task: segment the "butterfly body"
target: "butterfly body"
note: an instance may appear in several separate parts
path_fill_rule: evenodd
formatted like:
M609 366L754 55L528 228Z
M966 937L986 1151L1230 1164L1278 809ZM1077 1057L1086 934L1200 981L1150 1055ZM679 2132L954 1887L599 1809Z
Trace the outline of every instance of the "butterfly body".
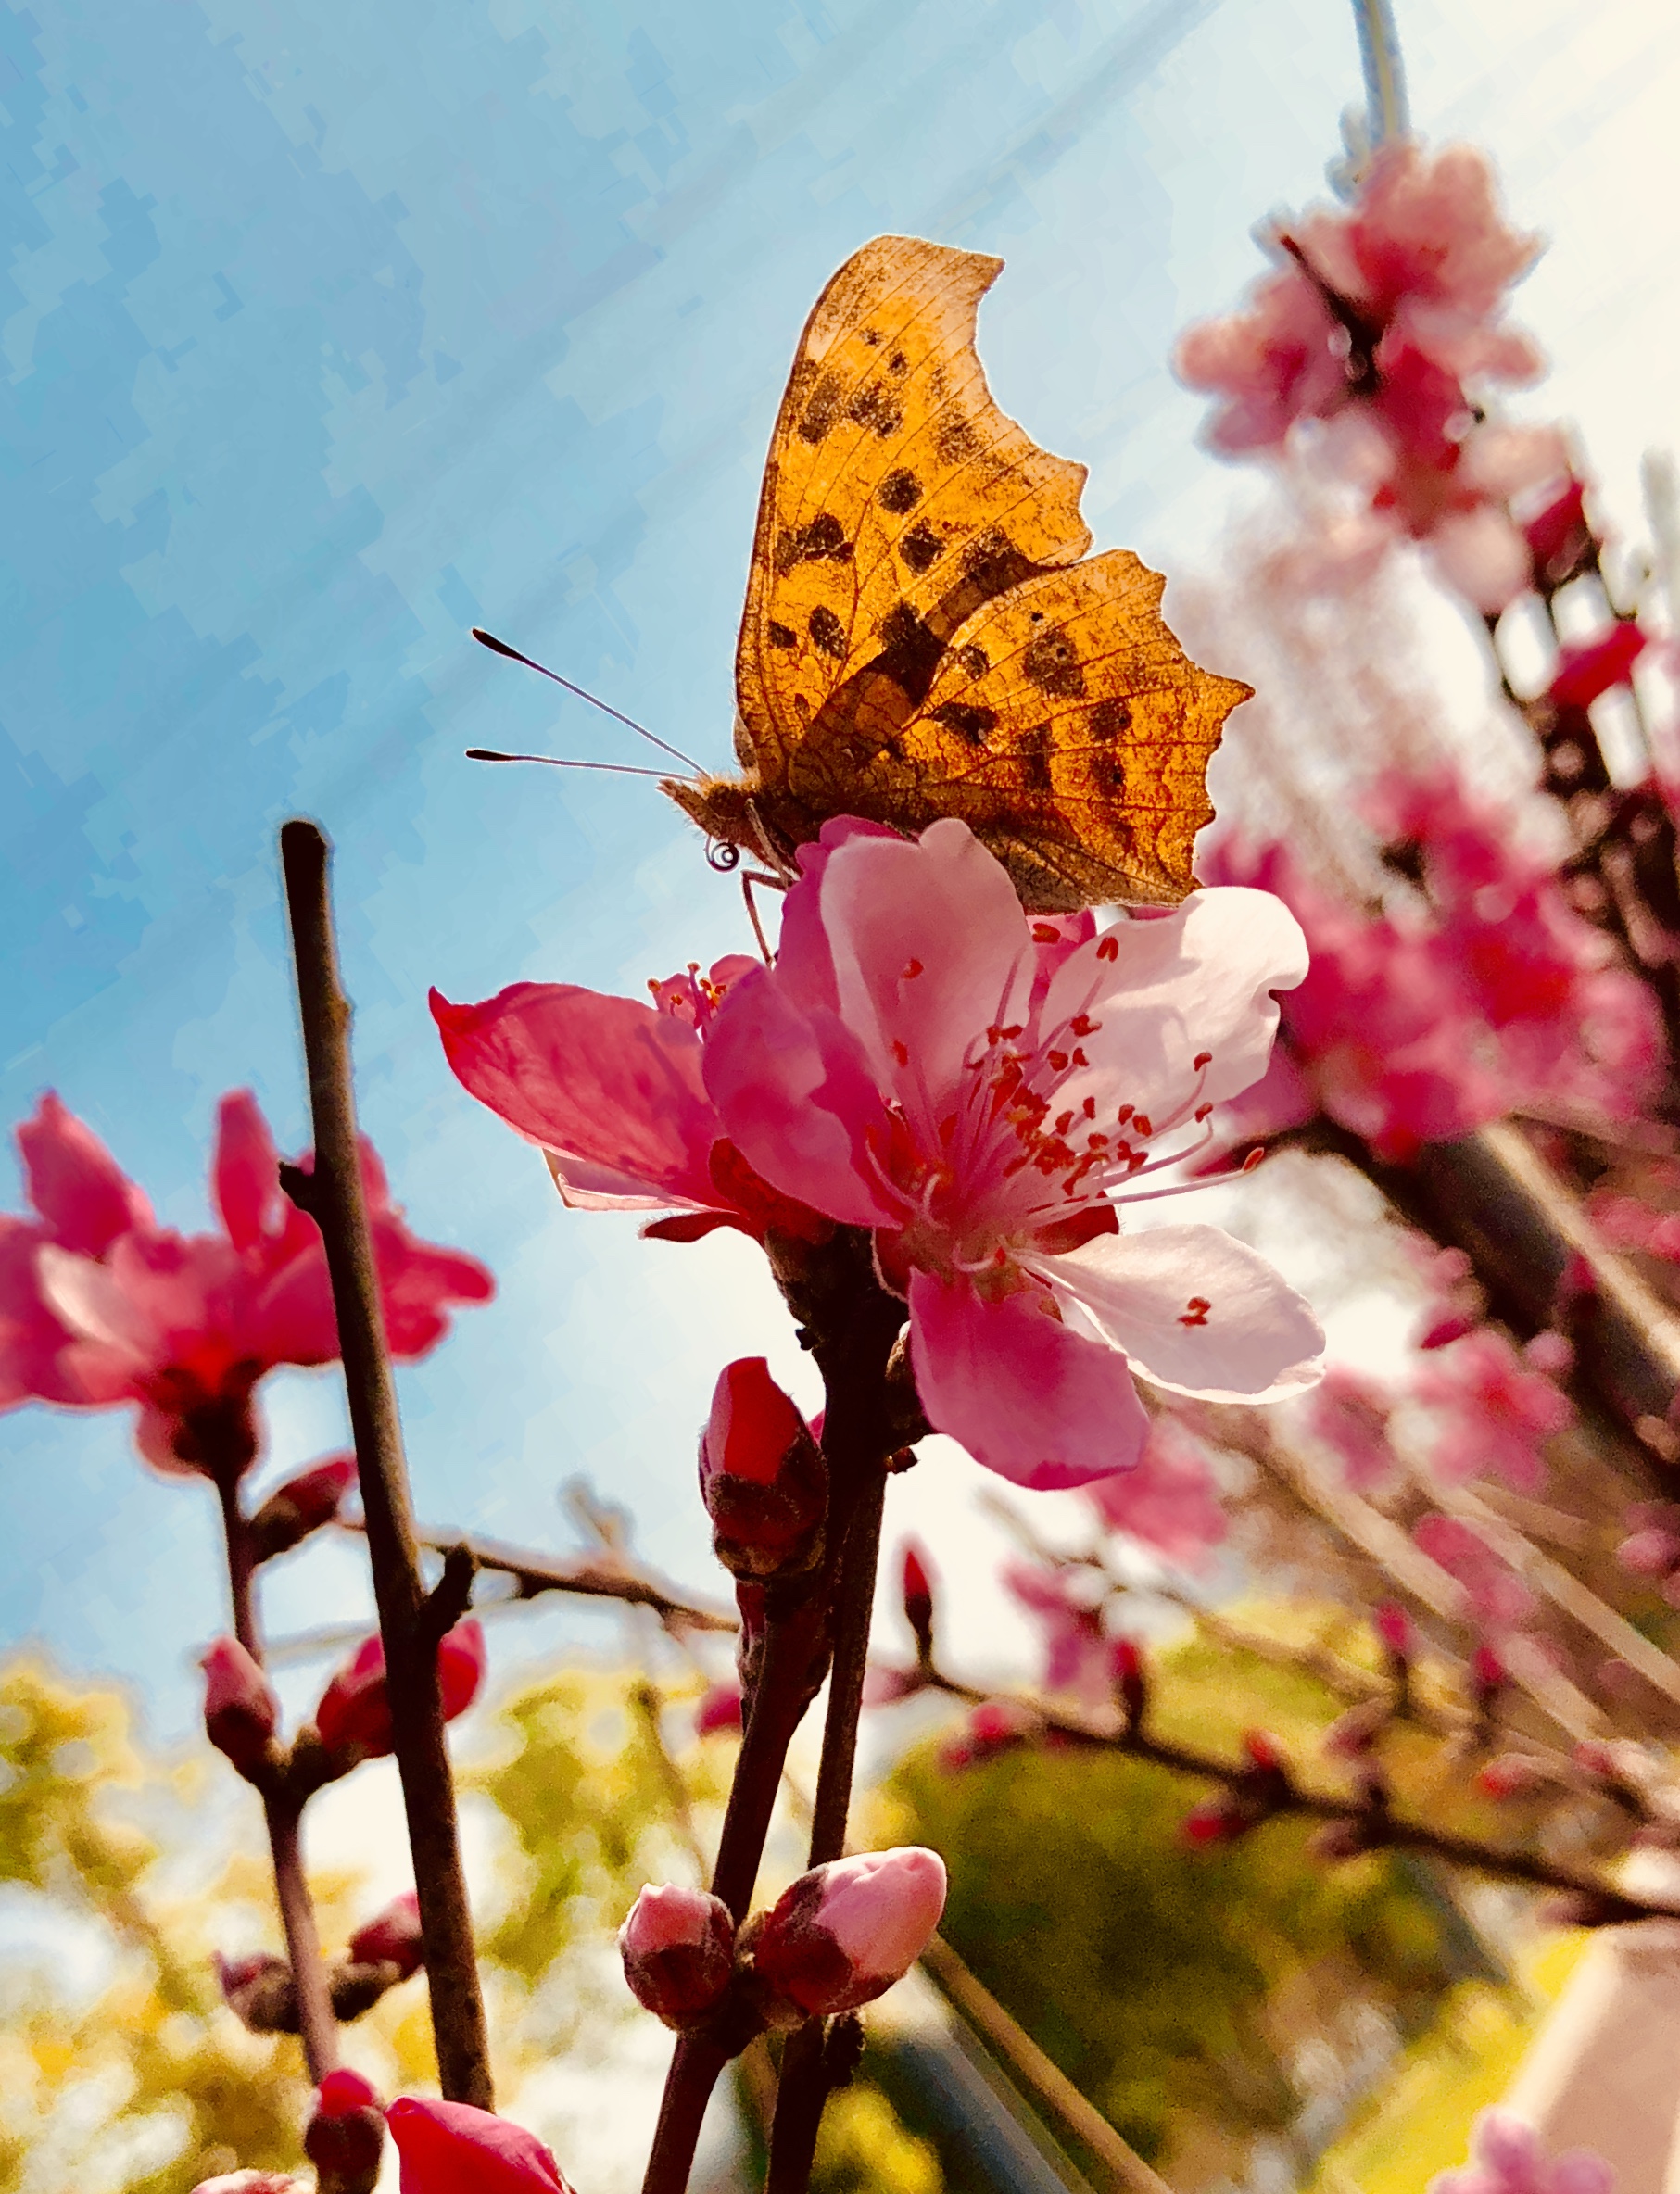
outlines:
M1194 836L1211 816L1204 774L1227 713L1250 689L1191 664L1158 615L1163 582L1127 550L1093 556L1079 507L1085 469L1041 450L992 401L974 344L977 308L1003 262L913 239L882 237L865 246L831 280L807 322L771 442L737 657L739 777L667 781L665 789L711 838L782 864L832 816L848 813L909 831L955 813L1004 861L1030 911L1061 911L1109 899L1170 905L1191 889Z

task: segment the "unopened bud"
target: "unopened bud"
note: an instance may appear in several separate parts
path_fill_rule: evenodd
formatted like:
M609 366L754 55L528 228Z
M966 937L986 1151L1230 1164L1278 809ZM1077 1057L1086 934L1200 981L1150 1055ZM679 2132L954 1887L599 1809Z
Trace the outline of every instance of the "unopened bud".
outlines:
M234 1961L214 1953L214 1962L224 2002L252 2033L298 2033L299 2016L294 1980L288 1961L271 1952L257 1952Z
M696 1734L702 1737L722 1731L740 1731L743 1725L743 1699L739 1683L721 1683L711 1687L696 1706L694 1722Z
M854 2010L878 1997L905 1973L919 1956L941 1917L946 1895L946 1870L937 1853L914 1847L832 1860L803 1874L753 1926L751 1945L756 1975L777 1996L808 2016L826 2016Z
M1680 1566L1680 1537L1671 1530L1654 1526L1636 1532L1621 1543L1616 1551L1616 1558L1620 1566L1635 1575L1664 1576Z
M1436 1314L1418 1340L1417 1345L1421 1351L1434 1351L1447 1346L1475 1330L1480 1321L1455 1308Z
M1404 1608L1395 1602L1383 1602L1373 1612L1373 1626L1387 1653L1395 1658L1404 1660L1409 1658L1414 1649L1411 1622Z
M934 1605L931 1581L920 1550L914 1542L905 1542L903 1558L903 1602L906 1621L916 1640L918 1661L926 1665L932 1658Z
M347 1951L351 1962L366 1964L390 1961L400 1968L399 1977L406 1980L424 1962L417 1896L411 1891L400 1894L351 1936Z
M401 2161L401 2194L572 2194L549 2150L524 2128L465 2103L403 2097L391 2103L386 2119Z
M963 1727L941 1745L939 1755L940 1764L952 1772L980 1763L1024 1744L1042 1730L1042 1722L1029 1710L1009 1700L990 1700L973 1707Z
M1317 1830L1309 1840L1308 1848L1313 1856L1328 1861L1343 1861L1361 1855L1377 1847L1381 1839L1373 1839L1368 1827L1359 1818L1348 1817L1329 1822Z
M638 2002L676 2030L697 2024L720 1999L733 1973L735 1928L728 1908L717 1898L701 1890L674 1885L646 1885L617 1936L626 1983Z
M1222 1796L1199 1804L1181 1821L1180 1833L1183 1841L1194 1848L1238 1839L1256 1824L1242 1809L1226 1797Z
M1329 1757L1358 1760L1371 1755L1388 1725L1392 1715L1391 1704L1386 1699L1375 1698L1351 1706L1331 1725L1322 1741L1322 1749Z
M255 1658L234 1639L223 1637L215 1641L199 1661L206 1677L205 1723L208 1738L247 1779L259 1772L270 1758L280 1716L279 1703Z
M1477 1784L1487 1797L1500 1802L1534 1796L1545 1789L1557 1786L1560 1777L1547 1761L1529 1755L1511 1753L1501 1755L1484 1763L1477 1774Z
M333 1677L316 1709L315 1725L322 1746L341 1771L365 1759L386 1756L395 1748L383 1644L377 1634L366 1640L350 1661ZM437 1668L444 1719L454 1720L473 1703L482 1683L486 1663L482 1625L473 1617L455 1625L437 1646Z
M1484 1721L1489 1720L1499 1696L1509 1679L1503 1660L1496 1649L1484 1641L1477 1646L1472 1657L1470 1670L1472 1702L1478 1718Z
M752 1579L797 1574L810 1568L819 1556L827 1501L827 1473L819 1447L795 1405L770 1376L764 1358L747 1358L726 1365L718 1381L700 1451L700 1490L714 1525L714 1545L719 1560L737 1576Z
M319 1464L286 1482L266 1499L248 1526L256 1561L263 1563L287 1551L336 1518L346 1494L357 1481L357 1466L353 1456L342 1456Z
M378 2172L383 2147L385 2115L374 2087L360 2074L347 2068L327 2073L316 2093L314 2112L304 2134L303 2149L324 2183L371 2184Z

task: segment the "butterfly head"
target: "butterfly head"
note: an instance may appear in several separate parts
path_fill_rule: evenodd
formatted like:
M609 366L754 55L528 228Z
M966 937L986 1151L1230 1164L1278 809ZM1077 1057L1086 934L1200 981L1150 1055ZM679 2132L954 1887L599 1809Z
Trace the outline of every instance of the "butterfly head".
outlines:
M796 873L793 856L796 845L816 835L816 824L792 808L787 798L767 790L756 771L750 770L739 777L715 776L701 772L692 778L663 780L662 789L701 827L714 847L730 846L787 876Z

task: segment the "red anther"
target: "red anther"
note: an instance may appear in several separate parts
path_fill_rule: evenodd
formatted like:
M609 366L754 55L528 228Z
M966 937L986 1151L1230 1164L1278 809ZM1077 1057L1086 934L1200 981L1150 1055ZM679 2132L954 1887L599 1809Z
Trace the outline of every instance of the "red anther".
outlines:
M1202 1052L1196 1055L1193 1062L1193 1070L1200 1072L1211 1063L1212 1055L1211 1052Z
M1247 1154L1242 1163L1240 1171L1244 1174L1251 1173L1264 1161L1268 1154L1264 1145L1256 1145Z
M1113 962L1118 959L1118 942L1113 933L1105 935L1098 942L1096 955L1101 961Z
M1188 1299L1185 1312L1180 1315L1178 1322L1188 1328L1206 1327L1211 1304L1207 1299L1197 1296Z
M1474 1331L1480 1323L1479 1319L1456 1310L1449 1310L1434 1318L1418 1340L1417 1346L1423 1351L1434 1351L1445 1347Z
M1146 1141L1154 1135L1154 1129L1148 1116L1141 1113L1133 1113L1132 1117L1132 1124L1137 1134Z
M919 959L912 957L904 967L903 979L909 980L920 976L924 971L924 965Z

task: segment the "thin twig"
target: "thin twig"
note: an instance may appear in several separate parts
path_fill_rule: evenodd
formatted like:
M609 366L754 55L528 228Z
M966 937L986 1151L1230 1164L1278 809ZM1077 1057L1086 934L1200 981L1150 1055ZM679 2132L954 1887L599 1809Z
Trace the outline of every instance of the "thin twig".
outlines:
M436 1657L422 1636L423 1600L398 1410L384 1331L376 1267L362 1187L348 1045L349 1005L339 981L329 893L327 839L314 824L293 820L280 835L313 1117L316 1170L309 1179L308 1204L323 1236L333 1292L386 1670L394 1737L413 1862L440 2084L446 2099L489 2110L494 2102L486 2036L460 1846L454 1790L444 1728Z

